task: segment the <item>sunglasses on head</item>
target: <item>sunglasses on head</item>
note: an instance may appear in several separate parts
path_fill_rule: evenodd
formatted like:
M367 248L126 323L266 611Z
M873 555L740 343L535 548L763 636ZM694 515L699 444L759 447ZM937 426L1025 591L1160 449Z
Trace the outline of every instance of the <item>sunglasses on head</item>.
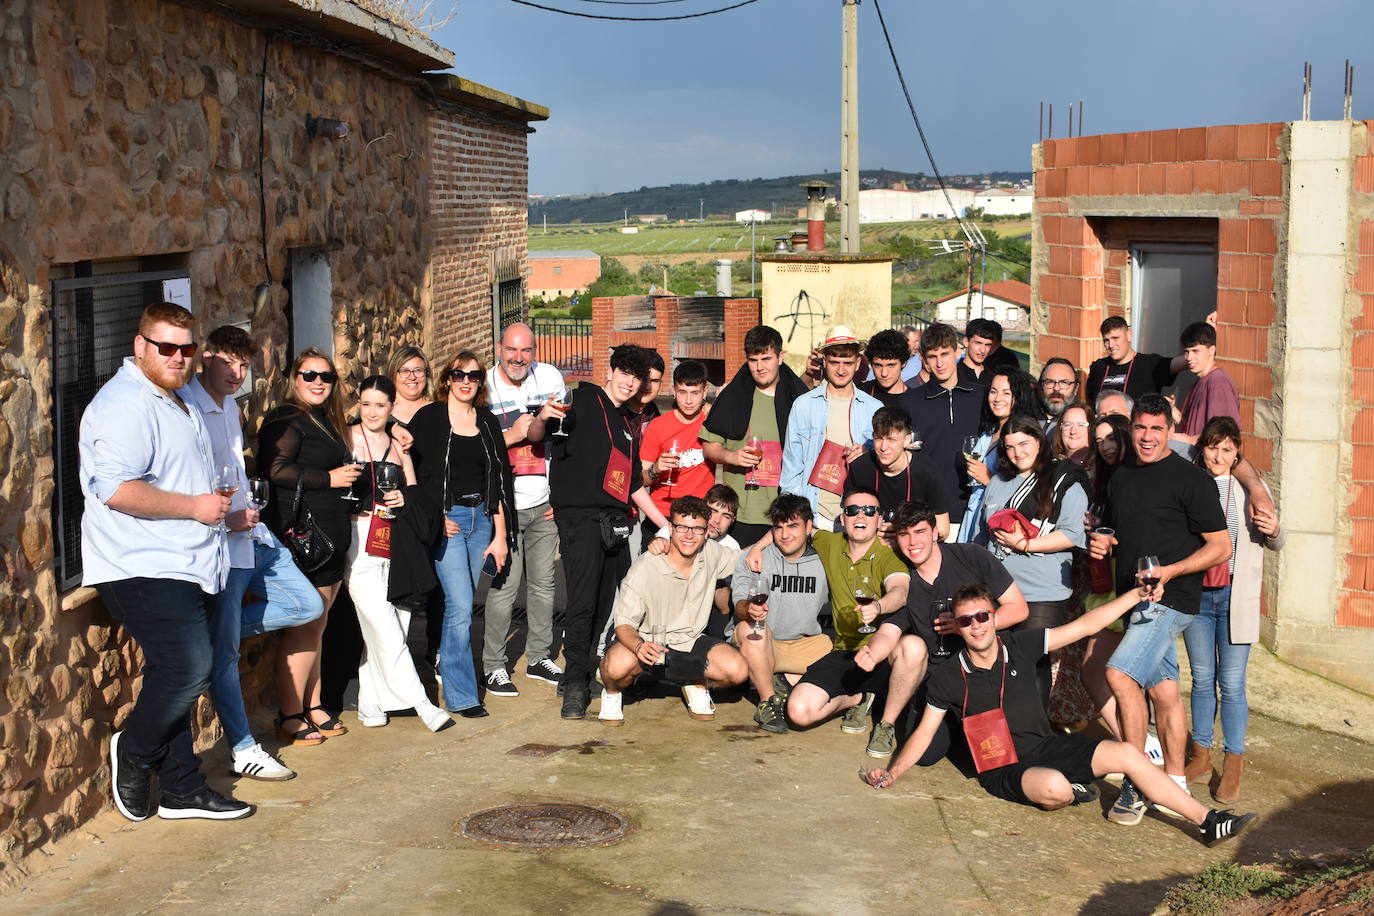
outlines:
M332 371L300 370L297 374L308 383L312 383L319 379L328 384L333 384L337 382L338 376L336 372Z
M959 615L955 618L957 625L961 628L969 628L976 622L981 624L987 622L991 615L991 611L985 610L981 610L972 614L966 615Z
M482 371L478 370L465 371L458 369L453 369L448 372L449 381L459 382L465 379L472 383L479 383L484 379L485 375Z
M843 508L844 516L852 518L862 514L868 517L873 517L878 513L879 507L871 505L850 505Z
M162 357L172 357L178 352L187 359L193 356L197 348L197 344L193 342L185 344L178 344L153 340L145 335L138 335L149 344L153 345Z

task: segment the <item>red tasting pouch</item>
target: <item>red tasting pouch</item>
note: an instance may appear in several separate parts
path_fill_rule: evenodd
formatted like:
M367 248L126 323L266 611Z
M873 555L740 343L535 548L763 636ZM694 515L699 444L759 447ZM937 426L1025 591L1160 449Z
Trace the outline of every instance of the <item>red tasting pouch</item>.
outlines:
M833 494L842 495L847 475L847 466L845 460L846 447L827 439L822 447L808 479L808 483Z
M760 440L759 446L762 456L759 462L752 471L752 483L762 487L777 487L780 483L780 479L783 451L781 443L777 441L768 441Z
M1011 508L1005 508L988 517L987 526L990 530L999 531L1004 531L1010 534L1020 533L1027 538L1038 537L1040 528L1034 524L1019 511Z
M1203 586L1207 588L1220 588L1231 584L1231 578L1228 560L1208 569L1204 573Z
M605 492L622 503L629 503L631 463L630 458L616 448L615 439L611 432L607 413L604 404L600 404L608 437L609 451L608 463L602 486Z
M546 469L544 443L527 443L508 448L508 454L514 476L544 476Z
M370 519L369 528L365 545L365 551L368 555L383 558L390 558L391 541L391 520L379 516L374 512Z
M1008 662L1006 649L999 639L998 646L1002 656L1002 682L998 707L972 716L966 714L968 694L967 675L963 668L964 658L957 659L966 687L963 709L961 714L962 726L974 760L977 772L981 773L1019 762L1002 706L1005 690L1006 667Z

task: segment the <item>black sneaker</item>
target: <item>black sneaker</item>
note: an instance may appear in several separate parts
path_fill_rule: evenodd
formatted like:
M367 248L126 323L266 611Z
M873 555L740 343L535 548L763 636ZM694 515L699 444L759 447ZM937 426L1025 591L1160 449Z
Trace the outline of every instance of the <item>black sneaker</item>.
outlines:
M1210 847L1234 838L1254 824L1257 818L1257 814L1251 813L1238 815L1227 811L1212 809L1208 813L1202 825L1198 828L1205 844Z
M562 719L581 719L585 718L590 699L590 692L585 689L568 688L564 695L560 714Z
M561 686L563 672L561 668L550 659L546 658L529 665L525 671L525 677L542 681L552 684Z
M783 673L774 673L772 680L773 688L775 695L781 696L781 701L785 705L790 695L793 686Z
M117 749L123 732L112 735L110 746L111 783L114 802L120 813L131 821L139 822L150 817L152 805L151 771L121 758Z
M499 668L485 675L484 685L487 693L494 696L505 697L513 697L518 696L519 692L504 668Z
M254 806L220 794L207 786L195 792L185 795L174 795L165 791L161 793L158 815L164 819L188 819L195 818L224 820L241 819L251 816L257 810Z
M759 704L754 715L754 720L759 728L772 733L783 734L789 732L785 712L785 702L776 693L766 701Z
M1070 804L1074 806L1098 800L1100 796L1100 791L1096 783L1069 783L1073 794L1073 800Z

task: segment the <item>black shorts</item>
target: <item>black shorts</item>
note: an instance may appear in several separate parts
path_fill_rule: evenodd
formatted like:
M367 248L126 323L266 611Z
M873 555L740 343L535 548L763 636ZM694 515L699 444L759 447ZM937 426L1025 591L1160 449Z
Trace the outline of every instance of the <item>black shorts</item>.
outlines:
M724 644L723 640L711 635L702 633L695 641L690 650L669 649L664 665L644 666L642 676L652 679L657 678L673 682L692 683L703 679L708 663L709 652L716 646Z
M866 672L854 662L855 651L835 650L809 666L799 683L816 685L832 697L884 691L891 674L891 664L886 660L879 662L872 672Z
M1005 766L981 774L977 777L983 788L993 796L1024 805L1033 805L1022 789L1022 779L1026 771L1033 767L1043 767L1060 771L1070 783L1090 784L1096 777L1092 765L1092 758L1099 743L1109 739L1081 734L1053 734L1040 740L1028 754L1022 755L1017 763Z

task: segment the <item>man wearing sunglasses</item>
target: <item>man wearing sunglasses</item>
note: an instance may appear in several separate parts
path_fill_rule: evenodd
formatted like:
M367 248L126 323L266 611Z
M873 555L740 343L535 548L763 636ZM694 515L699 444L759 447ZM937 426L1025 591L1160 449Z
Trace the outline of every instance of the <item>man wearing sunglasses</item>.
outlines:
M917 729L888 768L874 768L863 777L874 788L887 788L925 754L950 712L964 724L982 787L994 797L1051 810L1093 801L1100 795L1094 780L1110 773L1123 773L1148 798L1171 809L1195 824L1208 847L1233 838L1253 824L1257 815L1207 809L1150 762L1141 750L1131 744L1083 734L1056 734L1048 723L1035 681L1036 664L1042 656L1095 634L1127 612L1148 594L1133 589L1065 625L1049 629L1035 628L999 637L997 615L991 593L979 584L961 587L954 595L954 619L964 646L955 663L939 666L931 675L925 710ZM989 715L1001 720L1001 728L975 729L975 717ZM1009 735L1014 753L1003 745Z
M748 667L737 649L705 632L714 602L717 582L731 574L740 552L707 537L711 510L700 497L684 496L673 501L670 508L671 533L666 554L642 553L621 583L614 610L614 639L599 666L603 688L598 718L604 725L623 725L622 691L648 669L654 669L667 678L679 682L692 719L713 720L715 710L708 687L740 685L748 676Z
M236 819L253 815L254 807L215 792L207 784L193 749L190 717L198 696L208 687L213 655L211 629L215 595L225 587L229 566L224 537L218 527L230 508L230 498L214 492L215 472L210 441L199 411L189 408L176 392L188 382L195 351L192 313L173 303L158 303L143 310L133 353L96 395L82 416L79 435L80 477L85 500L82 521L83 585L95 586L107 608L139 645L144 659L142 687L123 730L112 737L110 748L111 782L116 807L128 819L141 822L155 812L164 818ZM150 782L156 773L161 793L154 796Z

